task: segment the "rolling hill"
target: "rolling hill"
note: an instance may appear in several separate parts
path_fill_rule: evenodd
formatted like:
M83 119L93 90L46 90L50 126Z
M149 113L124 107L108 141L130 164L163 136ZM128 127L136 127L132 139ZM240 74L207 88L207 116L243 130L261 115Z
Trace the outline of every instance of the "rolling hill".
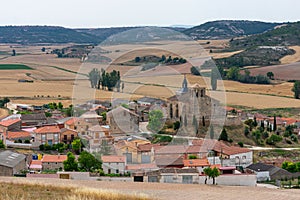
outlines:
M0 43L11 43L26 44L49 43L98 43L100 40L96 37L92 35L86 33L82 33L75 30L61 27L51 26L2 26L0 29Z
M230 48L233 49L241 49L250 48L258 46L287 46L300 45L300 22L296 22L294 23L289 23L279 26L273 30L271 30L267 32L243 38L235 39L230 42Z
M182 31L186 34L190 36L194 39L200 40L213 39L228 39L242 36L255 34L262 33L266 31L271 30L275 27L281 24L277 23L270 23L255 21L233 20L219 20L221 21L216 21L208 22L198 26Z

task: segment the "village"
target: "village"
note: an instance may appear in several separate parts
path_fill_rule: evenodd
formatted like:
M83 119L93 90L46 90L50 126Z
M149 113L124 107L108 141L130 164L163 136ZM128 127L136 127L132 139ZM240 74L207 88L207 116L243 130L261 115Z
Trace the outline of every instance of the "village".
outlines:
M218 130L217 122L224 118L224 126L228 127L243 124L248 124L247 128L252 129L254 124L260 128L265 127L271 130L289 128L293 137L298 138L300 131L300 122L292 118L270 117L258 113L254 114L246 113L238 109L221 105L215 100L206 95L206 89L197 84L189 86L185 78L182 87L176 95L165 100L149 97L144 97L131 102L127 102L121 99L115 99L111 102L91 101L76 106L78 116L68 116L59 109L62 105L41 106L15 105L14 113L0 120L0 136L4 149L0 153L0 176L18 176L32 178L46 178L111 181L178 183L191 184L211 184L241 186L256 186L259 181L289 180L299 177L300 173L292 173L279 167L284 161L280 163L254 163L253 151L241 144L233 144L229 142L224 127L221 135L215 134L211 126ZM168 135L161 130L164 123L171 124L171 128L176 131L176 135ZM162 112L163 116L157 118L155 114ZM204 133L208 131L208 138Z

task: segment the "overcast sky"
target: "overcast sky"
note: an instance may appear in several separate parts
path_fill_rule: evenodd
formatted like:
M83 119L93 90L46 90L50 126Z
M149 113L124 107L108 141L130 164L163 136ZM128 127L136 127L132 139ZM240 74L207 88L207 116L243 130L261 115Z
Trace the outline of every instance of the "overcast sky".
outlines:
M103 27L153 25L165 26L174 25L198 25L208 21L224 19L237 19L267 21L275 22L300 21L300 0L12 0L1 2L0 25L54 25L77 28L82 27Z

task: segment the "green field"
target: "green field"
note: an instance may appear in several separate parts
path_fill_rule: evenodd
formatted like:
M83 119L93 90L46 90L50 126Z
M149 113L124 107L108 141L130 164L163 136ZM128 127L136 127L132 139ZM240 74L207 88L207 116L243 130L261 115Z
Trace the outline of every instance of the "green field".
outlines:
M0 64L0 70L32 70L32 68L28 66L20 64Z

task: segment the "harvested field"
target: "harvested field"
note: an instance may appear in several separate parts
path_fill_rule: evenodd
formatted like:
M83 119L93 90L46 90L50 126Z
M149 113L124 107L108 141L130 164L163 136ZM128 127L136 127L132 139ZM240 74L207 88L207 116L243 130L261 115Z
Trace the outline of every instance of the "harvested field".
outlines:
M293 83L285 82L280 83L272 85L271 84L267 85L255 84L246 84L235 81L224 80L222 81L218 81L218 83L219 89L223 84L226 91L249 93L260 94L272 95L279 96L293 97L293 93L291 90L293 86ZM191 84L198 83L204 84L203 81L203 77L188 75L188 80ZM208 84L208 88L211 89L210 84L210 78L205 77L204 79L205 79Z
M275 79L286 80L300 80L300 62L297 62L295 63L283 65L277 65L264 67L249 69L252 75L257 75L259 74L266 75L267 72L273 72L274 74Z
M242 199L246 196L251 196L252 199L258 199L273 200L275 195L278 199L293 200L299 199L300 190L292 189L282 190L284 189L272 189L260 187L219 186L188 184L178 184L156 183L145 183L123 182L86 181L46 179L38 179L34 180L30 179L26 179L1 177L0 181L5 183L9 182L18 183L28 182L49 185L62 186L67 187L88 188L100 190L111 190L115 193L130 194L130 195L135 194L145 196L147 196L152 199L169 200L180 200L184 199L193 200L205 199L210 200L214 199L233 200L238 200Z
M281 64L289 64L293 63L298 62L300 61L300 46L291 46L288 48L295 50L296 52L296 53L292 55L288 55L280 59Z
M299 108L300 106L300 101L296 99L273 96L265 95L252 94L244 93L230 92L226 92L226 103L232 105L237 105L246 107L262 109L267 108L284 108L295 107ZM218 97L218 94L213 95Z
M238 54L244 51L242 50L238 51L231 52L217 53L209 53L209 55L215 59L225 58L230 57L236 54Z

